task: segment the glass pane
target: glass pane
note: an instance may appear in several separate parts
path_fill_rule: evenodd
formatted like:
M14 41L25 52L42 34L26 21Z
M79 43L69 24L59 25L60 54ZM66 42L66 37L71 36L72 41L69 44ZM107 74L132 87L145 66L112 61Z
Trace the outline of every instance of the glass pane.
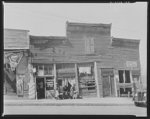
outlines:
M126 70L125 71L125 83L130 83L130 72Z
M48 66L44 66L44 75L48 75Z
M123 79L123 70L119 70L119 83L123 83L124 82Z
M53 74L53 68L54 67L50 66L48 68L48 74L51 75Z

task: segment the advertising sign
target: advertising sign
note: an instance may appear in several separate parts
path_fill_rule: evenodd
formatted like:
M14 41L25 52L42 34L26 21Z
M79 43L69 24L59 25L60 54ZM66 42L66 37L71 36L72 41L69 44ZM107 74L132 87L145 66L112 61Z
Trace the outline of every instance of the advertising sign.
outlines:
M7 57L9 61L11 68L11 69L13 72L19 63L23 55L22 53L13 53L7 56Z
M126 61L126 67L133 68L137 67L137 62L135 61Z
M46 77L46 90L54 90L54 81L53 77Z
M17 95L19 96L23 96L23 84L24 74L23 76L21 75L17 75Z

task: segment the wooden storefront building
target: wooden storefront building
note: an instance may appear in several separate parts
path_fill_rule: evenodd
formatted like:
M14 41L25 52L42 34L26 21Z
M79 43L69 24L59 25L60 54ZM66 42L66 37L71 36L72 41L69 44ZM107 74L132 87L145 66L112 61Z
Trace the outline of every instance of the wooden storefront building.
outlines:
M32 55L31 63L36 70L36 83L40 84L43 83L45 88L43 88L43 98L48 98L50 91L53 95L55 90L58 86L64 86L68 81L71 84L76 86L76 90L84 97L106 97L127 96L133 93L133 87L135 83L140 82L140 71L139 48L139 40L119 38L115 38L111 36L111 24L96 24L78 23L66 22L66 36L34 36L30 35L30 51Z
M29 84L33 83L31 82L34 82L33 77L33 73L31 70L31 60L29 50L29 32L28 30L12 29L4 29L4 57L3 55L4 61L4 94L8 95L13 93L15 95L27 98L29 97ZM35 94L35 93L36 92L32 93ZM34 96L33 98L35 98Z

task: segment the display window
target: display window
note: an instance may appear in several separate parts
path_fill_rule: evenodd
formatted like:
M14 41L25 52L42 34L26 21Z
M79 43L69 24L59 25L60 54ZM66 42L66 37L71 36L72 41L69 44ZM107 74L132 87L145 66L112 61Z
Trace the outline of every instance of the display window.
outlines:
M54 70L53 65L49 64L35 64L34 66L36 69L36 74L39 76L49 76L54 75L54 71L53 73Z
M128 70L120 70L118 71L119 73L119 83L131 83L130 75L130 71Z

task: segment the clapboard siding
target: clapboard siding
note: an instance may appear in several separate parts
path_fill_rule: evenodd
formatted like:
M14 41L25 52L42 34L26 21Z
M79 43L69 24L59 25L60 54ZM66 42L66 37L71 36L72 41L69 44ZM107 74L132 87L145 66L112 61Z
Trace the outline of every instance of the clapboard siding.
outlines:
M86 40L93 39L94 41L94 49L95 53L99 52L99 51L103 52L104 50L101 51L101 49L105 49L108 44L110 40L110 30L111 24L94 24L78 23L67 23L67 36L69 40L73 46L72 50L69 51L74 52L74 54L86 54L86 50L85 50L87 46L85 46L86 44Z
M94 39L94 43L95 53L98 54L103 55L107 54L109 45L110 45L110 37L106 37L102 36L104 37L100 36L95 38Z
M8 29L4 29L4 49L29 49L29 38L28 31L26 30L22 30Z
M62 47L61 45L57 46L52 46L55 47L54 53L52 48L48 48L41 50L37 48L34 48L34 46L31 46L31 52L37 55L35 57L39 58L44 59L44 57L49 59L51 62L51 60L66 62L85 62L89 61L90 62L98 61L101 63L98 63L98 68L113 68L128 69L126 66L126 61L136 61L137 63L137 67L135 68L139 69L140 68L139 51L139 47L134 48L130 48L115 46L111 46L112 41L110 33L110 25L107 25L97 26L102 28L96 28L95 25L93 26L90 25L84 26L86 24L78 24L77 23L78 27L73 24L68 24L67 27L67 38L71 44L73 46L71 47ZM88 55L87 57L85 50L86 46L85 45L85 40L90 39L91 37L94 41L94 51L95 51L93 55ZM134 44L135 41L133 42L129 40L124 40L124 42L131 42ZM95 33L94 31L95 29ZM104 33L103 31L104 29Z
M70 41L73 47L66 51L68 55L69 54L85 54L85 43L83 39L78 39L74 40L70 39Z

